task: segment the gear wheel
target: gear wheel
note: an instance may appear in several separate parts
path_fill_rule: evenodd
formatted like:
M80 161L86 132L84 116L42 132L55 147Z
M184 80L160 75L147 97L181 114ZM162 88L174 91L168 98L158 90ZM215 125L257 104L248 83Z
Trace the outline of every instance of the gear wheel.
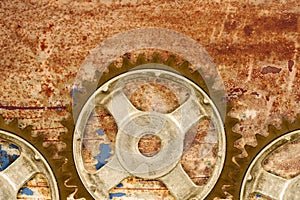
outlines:
M69 170L73 168L66 168L66 165L67 159L73 159L67 155L72 156L72 152L65 156L61 159L53 160L53 152L55 151L55 147L52 146L46 147L43 146L43 142L44 140L42 136L34 137L31 136L31 127L27 127L23 129L19 129L18 120L16 119L12 120L9 124L5 122L2 116L0 116L0 130L2 131L1 135L6 135L2 133L9 133L8 134L12 133L12 137L19 137L21 142L23 139L25 143L27 142L31 145L35 147L42 157L45 158L51 169L56 181L54 184L58 184L58 188L50 185L54 190L51 199L68 199L70 194L74 193L75 188L68 183L69 176ZM32 160L32 166L38 165L37 171L39 171L40 167L39 161ZM18 139L14 139L12 142L16 142L20 143ZM80 181L75 185L80 187L81 182ZM71 142L71 139L67 140Z
M299 153L300 135L300 130L290 132L276 139L264 148L254 159L249 167L243 180L240 195L241 200L250 198L279 199L287 200L300 198L299 181L300 176L299 159Z
M167 59L162 59L161 56L162 54L166 55L166 52L162 52L156 51L154 54L153 51L150 57L143 54L139 54L136 56L136 60L133 64L127 54L122 57L121 67L116 67L116 62L111 64L102 76L98 83L98 87L99 87L109 80L119 75L129 71L134 68L141 65L151 63L156 63L171 67L173 71L177 72L186 77L194 82L208 93L209 93L207 86L200 75L197 71L191 69L191 66L187 61L179 62L180 58L178 56L168 53ZM73 118L68 120L62 123L68 128L70 134L74 132L74 119L78 119L79 114L82 109L81 105L83 105L94 91L95 90L88 91L91 87L92 83L84 82L85 93L77 92L73 93L73 99L76 104L70 112L74 113L73 114ZM215 187L211 193L216 194L223 193L223 187L222 182L218 181ZM72 180L80 180L77 173L72 170L71 180L68 182L72 182ZM78 192L79 196L84 197L88 199L92 198L91 196ZM76 164L73 161L66 164L71 167ZM70 146L67 146L67 149L64 151L71 152ZM236 137L226 138L232 140ZM68 138L65 138L64 141L69 140ZM217 93L221 91L219 91L212 91ZM228 164L230 162L226 157ZM225 179L226 175L221 179ZM130 56L134 55L131 52ZM228 125L225 127L228 129ZM150 176L146 178L151 178Z
M13 199L17 197L20 190L24 193L22 186L23 186L34 177L38 174L45 176L49 185L49 195L51 199L59 199L57 184L51 169L47 164L47 162L35 148L24 140L9 132L0 130L0 139L6 142L10 143L9 148L15 150L15 152L21 150L17 154L13 154L13 159L8 159L14 161L7 166L7 161L4 165L3 169L0 173L0 178L1 182L0 189L0 197L8 200ZM5 159L0 161L5 163ZM4 157L6 156L0 155Z
M222 180L224 186L227 183L231 183L231 187L224 188L225 194L229 194L234 200L242 198L241 194L243 182L246 176L247 169L248 169L251 163L255 161L256 156L268 145L277 140L282 136L286 135L286 134L300 129L300 115L298 115L297 120L291 123L284 119L282 125L280 129L277 129L273 126L269 126L269 137L264 137L260 135L256 135L258 143L257 147L246 146L246 150L249 156L245 158L239 158L238 156L239 154L237 150L231 151L232 147L233 147L234 141L227 141L227 146L230 145L232 146L227 151L227 158L233 158L233 162L225 162L225 167L221 175L230 174ZM234 123L229 127L233 127L235 122L236 123L233 119L232 123ZM223 194L221 197L225 198L227 196ZM232 130L231 129L226 130Z

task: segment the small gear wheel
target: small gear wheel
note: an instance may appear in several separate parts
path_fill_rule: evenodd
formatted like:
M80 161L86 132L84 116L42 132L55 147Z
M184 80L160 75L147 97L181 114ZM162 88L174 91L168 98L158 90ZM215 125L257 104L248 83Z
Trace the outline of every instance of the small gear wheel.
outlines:
M45 147L43 144L44 139L42 136L34 137L31 136L31 126L21 129L19 127L18 119L14 119L8 123L0 115L0 145L2 149L1 154L5 157L0 157L0 170L1 182L9 182L9 184L4 184L0 186L1 197L7 195L11 198L16 199L36 198L55 199L66 199L76 197L76 192L79 191L83 195L86 190L81 191L82 185L81 181L69 183L70 175L73 169L76 173L75 166L67 166L67 160L72 160L72 153L65 152L64 150L62 159L53 159L53 155L55 150L54 146ZM68 141L67 146L72 140L72 135L63 137ZM8 191L5 187L11 187Z
M30 196L34 197L33 191L29 188L21 188L36 175L41 173L47 179L46 184L48 183L49 190L49 198L54 199L59 199L59 192L57 183L54 175L49 165L43 156L39 152L38 150L29 143L21 138L11 133L6 131L0 130L0 142L1 140L0 149L1 153L0 158L0 164L1 168L0 173L0 193L1 199L5 199L10 200L17 199L18 194L21 189L21 193L29 194ZM1 149L5 143L9 143L8 148ZM9 157L9 152L14 153ZM39 196L43 196L40 193Z
M254 159L249 167L243 180L240 195L240 200L249 199L261 199L284 200L300 199L300 129L286 134L274 140L261 151Z
M226 158L225 166L221 176L220 181L223 185L229 182L230 186L222 188L225 194L218 196L224 198L229 196L233 199L265 199L269 200L286 199L298 199L299 184L298 177L300 171L299 168L299 155L295 152L299 151L299 140L300 116L295 120L292 124L284 118L281 128L277 129L273 126L269 125L269 136L267 137L256 135L258 143L257 147L247 146L245 147L249 157L243 158L238 158L239 153L240 152L229 147L226 156L236 162L229 162ZM231 129L238 120L229 120ZM226 144L233 146L235 140ZM229 174L229 176L222 178L223 174Z

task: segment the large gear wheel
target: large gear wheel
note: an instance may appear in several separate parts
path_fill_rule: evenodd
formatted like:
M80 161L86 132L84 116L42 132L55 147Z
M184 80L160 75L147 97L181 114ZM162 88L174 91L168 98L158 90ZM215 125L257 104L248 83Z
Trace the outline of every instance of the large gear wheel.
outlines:
M146 179L157 179L164 183L176 199L203 199L212 188L221 172L225 156L225 133L222 120L213 104L207 95L193 83L172 72L159 69L167 66L153 64L139 66L145 69L138 69L123 74L109 81L100 87L89 99L79 115L78 122L75 127L74 140L74 149L75 163L79 174L86 187L91 192L95 199L99 199L108 198L108 191L117 185L124 179L131 176L134 176ZM218 142L216 163L211 177L205 186L197 186L187 175L179 161L183 153L185 136L191 128L203 118L210 118L217 135L211 135L208 137L217 137ZM96 106L105 106L113 116L117 124L118 128L115 145L115 153L109 162L96 172L90 173L85 170L82 155L82 144L87 144L84 132L89 119L93 110ZM177 84L185 88L188 97L184 103L173 111L167 114L161 114L158 112L144 112L137 109L130 102L124 93L124 89L128 83L135 84L154 79L157 83L169 82L165 84L173 85ZM142 154L138 148L138 144L141 139L148 135L156 136L161 139L161 149L158 154L152 156ZM177 180L183 184L177 184ZM89 136L88 140L92 140Z
M82 153L82 139L84 138L83 133L85 128L85 124L91 116L91 108L85 111L88 106L88 102L85 107L81 107L89 98L94 99L89 95L93 94L94 90L92 91L87 91L84 93L78 92L72 93L76 104L72 109L73 118L63 123L69 130L69 132L75 132L73 140L74 140L74 163L68 161L67 165L71 167L73 164L77 166L78 173L72 173L70 182L71 184L73 179L78 181L80 177L86 187L92 195L88 195L78 192L78 196L88 199L99 199L108 198L108 190L111 189L123 179L129 176L128 174L136 176L149 181L156 179L166 183L164 187L169 188L176 199L188 199L193 198L198 199L202 199L213 189L211 193L218 196L223 194L223 179L227 179L227 175L222 175L223 178L217 182L223 166L225 155L225 140L229 138L224 133L223 123L220 116L219 117L219 122L215 123L215 129L222 133L220 136L219 153L215 152L215 154L219 161L215 166L217 166L215 171L218 172L211 176L213 180L206 185L199 187L192 181L188 179L189 177L179 164L178 166L175 161L168 171L153 169L150 174L148 173L143 173L143 169L138 170L138 171L131 169L131 163L123 163L127 160L120 161L118 157L125 151L140 151L136 149L127 149L121 148L122 150L118 151L118 146L113 150L117 152L115 156L109 162L104 164L105 173L100 169L90 171L84 164L85 153ZM143 54L138 55L135 63L131 62L127 55L123 55L121 67L116 67L116 63L112 63L101 77L98 83L99 89L94 93L99 93L98 98L105 96L106 93L109 94L112 86L108 86L119 75L126 77L125 73L137 73L137 71L149 73L152 78L157 74L172 74L183 79L186 77L190 80L192 80L191 84L197 85L205 91L202 95L206 96L206 99L202 97L202 103L212 106L213 104L205 93L209 92L205 83L198 72L191 70L189 63L185 61L178 64L178 56L168 53L168 59L162 59L161 56L162 52L157 51L154 53L152 52L151 58L147 57ZM113 117L116 117L116 124L121 127L126 127L130 129L132 125L128 122L122 120L126 113L130 115L125 108L124 116L119 116L120 112L114 112L114 109L121 108L126 105L137 113L149 115L151 119L150 121L155 122L157 117L164 120L162 121L170 121L170 119L162 114L158 114L158 116L150 115L146 112L144 113L135 108L131 105L125 95L115 95L119 92L112 92L111 96L102 99L102 103L106 105ZM183 191L176 193L176 179L172 179L167 174L176 174L180 180L188 184L187 193ZM122 135L127 138L120 139L122 134L117 134L117 138L114 139L110 138L111 141L115 140L119 145L127 141L128 134L124 134ZM122 97L122 105L118 104L112 106L114 101L112 97L117 98ZM110 178L111 174L116 174L116 171L119 172L116 180L108 181L103 177ZM84 87L87 89L94 87L89 87L90 82L84 82ZM158 133L160 139L164 140L164 137L159 130ZM124 88L124 80L130 80L130 78L124 78L123 82L119 82ZM72 123L74 119L77 119L76 129ZM153 65L149 71L149 63L158 63ZM189 192L190 189L195 189L194 194ZM193 108L198 106L198 104L192 103ZM131 71L135 67L140 66L139 69ZM139 121L146 122L141 116ZM137 143L136 136L132 136L135 142ZM94 105L95 101L90 100L91 105ZM65 151L70 152L70 145ZM235 136L228 139L230 140L234 140ZM214 113L218 115L216 107ZM189 112L193 113L193 109L189 109ZM116 88L116 83L111 84ZM196 96L199 98L199 94L195 95L192 99ZM102 117L108 116L102 113ZM212 199L212 195L206 199ZM140 138L145 135L141 133ZM184 87L187 84L181 83ZM192 117L191 115L191 120L196 120ZM178 127L175 125L171 125L169 126ZM180 154L175 156L177 159ZM116 90L120 92L120 88ZM206 179L210 180L210 176ZM177 75L178 73L184 76ZM109 195L112 198L111 192ZM217 119L218 117L211 117ZM199 191L206 191L203 193ZM103 134L102 132L98 133L99 134ZM214 91L217 93L220 91ZM190 127L192 125L188 123ZM94 180L89 182L88 180ZM178 148L180 149L180 144Z

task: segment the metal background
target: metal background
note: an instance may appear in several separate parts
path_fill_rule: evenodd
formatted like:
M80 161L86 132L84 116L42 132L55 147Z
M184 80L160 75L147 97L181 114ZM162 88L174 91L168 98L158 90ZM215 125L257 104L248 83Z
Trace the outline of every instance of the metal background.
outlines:
M234 146L242 151L239 157L248 157L244 145L255 146L261 144L257 139L256 134L269 137L270 124L279 129L293 123L298 118L300 103L299 42L300 25L299 14L299 2L295 0L265 1L248 1L244 2L236 1L151 1L72 1L68 0L48 1L15 1L1 0L0 8L0 113L7 123L16 118L20 129L30 125L32 130L25 133L34 136L43 136L43 147L52 146L52 158L57 159L64 159L59 152L66 148L66 143L62 141L63 137L72 133L62 121L67 120L70 116L70 108L72 97L72 85L75 81L76 75L83 61L98 44L115 34L141 27L158 27L171 29L189 36L204 47L217 64L225 85L228 103L233 106L227 115L238 120L229 129L242 136L234 142ZM258 138L264 141L264 136Z

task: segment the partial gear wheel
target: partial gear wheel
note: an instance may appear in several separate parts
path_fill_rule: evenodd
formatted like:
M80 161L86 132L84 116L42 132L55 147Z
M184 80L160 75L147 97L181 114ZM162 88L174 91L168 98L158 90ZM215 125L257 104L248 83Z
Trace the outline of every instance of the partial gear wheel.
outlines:
M8 142L16 149L20 150L20 155L16 156L17 158L6 168L2 171L0 171L0 195L2 199L13 200L17 198L18 191L20 190L22 186L37 174L42 174L47 178L50 190L50 199L59 199L59 192L56 179L50 167L45 159L31 144L17 136L13 134L6 131L0 130L0 140Z
M254 159L249 167L243 180L240 195L240 200L253 199L263 199L285 200L300 199L300 170L299 166L300 160L299 152L300 146L300 130L296 130L279 137L264 148ZM274 165L275 169L267 165ZM282 158L284 155L285 159Z
M30 126L23 129L19 128L18 120L14 119L8 123L0 115L0 139L8 140L10 143L15 144L20 148L20 155L23 155L19 161L11 164L11 168L7 172L3 171L5 175L1 178L4 182L8 181L13 183L14 181L20 180L19 185L25 181L29 181L30 177L29 175L36 174L36 172L42 172L38 174L46 175L45 177L50 184L50 189L51 199L68 199L68 197L77 191L80 191L80 188L83 188L80 181L76 182L76 187L73 182L71 186L68 181L70 178L70 172L73 168L66 165L67 159L72 159L72 153L64 154L62 159L53 159L53 153L55 149L53 146L45 147L42 145L44 140L42 136L34 137L31 136L31 128ZM11 195L11 193L8 194L6 190L1 186L0 192L2 197L5 195ZM19 174L19 172L24 172L23 178L11 177L11 174L15 174ZM20 189L15 187L10 191L15 193L15 190ZM23 165L21 161L25 162L27 163ZM75 166L73 166L74 170L75 172ZM82 193L84 194L85 189ZM6 174L9 172L10 174Z
M258 135L257 136L258 145L255 147L249 146L245 146L249 157L243 158L238 158L237 155L238 155L237 151L232 151L228 150L226 156L230 158L230 159L235 158L236 165L232 161L229 168L226 164L231 162L225 162L225 167L222 174L229 174L229 176L225 177L222 182L225 183L233 183L226 188L224 186L224 190L225 194L220 197L226 198L226 194L230 194L231 198L235 199L255 199L255 192L257 188L258 199L272 199L270 193L270 189L263 191L265 189L258 190L259 186L258 183L260 179L264 175L271 177L275 177L270 174L263 169L263 165L266 160L265 158L270 154L270 151L276 151L279 146L283 143L295 140L296 136L298 137L299 133L300 125L300 117L298 114L297 120L291 123L284 119L282 124L281 129L277 129L273 126L269 125L269 136L265 137ZM253 193L247 191L252 187L247 185L248 181L251 186L252 184ZM282 199L283 197L276 196L274 199ZM254 171L258 172L258 174L254 175ZM287 183L283 179L281 183ZM232 121L232 124L237 122ZM226 145L233 145L233 143L229 143L231 144ZM249 173L252 173L250 178ZM263 194L259 194L260 191ZM232 128L234 124L231 125ZM266 180L265 184L268 182ZM247 173L247 169L249 170ZM266 154L264 153L269 152Z

